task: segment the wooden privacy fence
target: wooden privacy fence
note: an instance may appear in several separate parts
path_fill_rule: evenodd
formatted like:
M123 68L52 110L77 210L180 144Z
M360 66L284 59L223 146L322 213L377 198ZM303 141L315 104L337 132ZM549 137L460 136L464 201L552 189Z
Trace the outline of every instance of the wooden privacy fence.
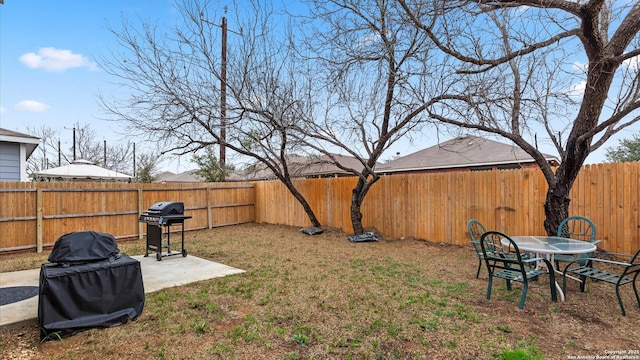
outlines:
M546 196L547 184L539 168L495 171L469 171L383 176L373 187L365 199L362 209L364 227L375 229L386 236L395 238L410 237L451 244L468 245L467 221L472 218L478 219L489 229L496 229L511 235L545 235L543 204ZM571 191L570 215L583 215L593 219L597 228L597 237L603 240L598 246L609 252L630 254L640 248L640 162L627 163L587 165L582 170ZM350 197L357 178L300 179L294 183L310 203L322 225L341 229L349 233L353 231L350 220ZM279 181L256 182L256 221L309 227L309 222L302 208Z
M30 249L34 248L41 252L44 246L51 246L57 238L67 233L82 230L90 230L108 233L119 239L128 238L142 238L146 229L146 225L138 222L138 216L156 202L165 201L179 201L185 204L185 214L193 217L185 221L185 230L192 230L250 222L254 222L255 189L251 183L179 184L134 184L83 182L34 182L28 183L6 182L0 184L0 252Z
M177 184L138 184L55 182L47 183L0 183L0 252L27 249L41 249L52 244L60 236L71 231L86 230L102 231L120 238L143 237L146 227L137 221L139 214L158 201L182 201L185 205L185 213L194 217L185 222L185 228L191 230L256 221L302 227L310 224L302 208L278 180L253 183ZM466 222L471 218L479 219L488 229L496 229L512 235L544 235L544 201L548 187L539 169L470 172L468 171L384 176L375 184L366 198L362 208L364 227L375 229L388 237L410 237L449 244L468 245ZM598 238L603 240L598 246L606 251L618 253L632 253L640 247L640 162L588 165L583 168L572 189L570 215L586 215L596 223ZM339 228L348 233L352 232L349 212L351 191L356 182L356 178L298 179L296 185L309 202L323 226Z

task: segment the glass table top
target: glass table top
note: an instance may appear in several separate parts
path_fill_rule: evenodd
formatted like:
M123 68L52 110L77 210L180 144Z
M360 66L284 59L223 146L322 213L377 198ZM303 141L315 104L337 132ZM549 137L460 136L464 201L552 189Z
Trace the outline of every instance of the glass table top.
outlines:
M567 238L547 236L513 236L512 238L520 250L538 252L538 253L561 254L576 254L593 252L597 249L596 245L589 243L591 242Z

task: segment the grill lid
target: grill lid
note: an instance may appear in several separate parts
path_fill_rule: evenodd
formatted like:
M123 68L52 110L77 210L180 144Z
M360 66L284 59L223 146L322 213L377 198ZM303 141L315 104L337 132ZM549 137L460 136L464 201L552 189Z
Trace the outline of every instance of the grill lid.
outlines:
M92 231L79 231L63 235L55 242L54 247L48 258L48 262L64 264L74 264L105 260L119 253L115 237L109 234Z
M183 202L159 202L154 204L148 209L148 213L150 214L163 216L166 215L180 215L184 214L184 206Z

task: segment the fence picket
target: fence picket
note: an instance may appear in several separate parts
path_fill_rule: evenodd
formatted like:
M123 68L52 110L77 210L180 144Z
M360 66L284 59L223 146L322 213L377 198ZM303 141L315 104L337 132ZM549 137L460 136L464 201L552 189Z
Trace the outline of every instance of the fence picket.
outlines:
M184 201L187 214L194 217L185 223L186 229L200 229L254 221L303 227L311 225L303 209L280 181L264 181L253 183L188 184L130 184L61 182L39 183L0 182L0 251L39 249L38 237L43 246L49 246L60 236L68 232L87 229L108 232L119 238L141 238L145 229L137 220L139 213L159 201ZM390 238L408 237L468 246L467 219L479 219L489 229L501 230L514 235L531 234L544 235L544 202L548 185L539 169L512 170L471 172L467 171L383 176L371 189L362 207L364 228L373 228ZM619 253L631 253L640 247L640 162L588 165L582 168L571 192L570 215L584 215L594 220L603 250ZM348 233L353 231L350 216L351 191L358 179L352 177L295 180L295 184L307 200L323 226L339 228Z

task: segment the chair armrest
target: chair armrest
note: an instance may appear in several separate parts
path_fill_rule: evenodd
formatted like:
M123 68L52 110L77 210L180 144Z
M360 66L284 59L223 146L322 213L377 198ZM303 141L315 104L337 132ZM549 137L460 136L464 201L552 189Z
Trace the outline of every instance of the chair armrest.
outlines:
M523 259L522 262L525 263L531 263L541 261L545 261L548 259L542 258L529 258L527 259Z
M577 259L568 263L565 267L563 271L563 276L566 276L566 274L569 269L573 264L577 264L581 262L585 262L585 261L589 264L588 268L593 266L593 262L614 265L629 268L633 267L640 266L640 263L635 263L633 264L615 261L603 259L595 258L580 258L582 259Z
M603 263L627 267L633 266L640 265L640 263L632 264L626 262L622 262L604 259L596 258L581 258L583 259L571 261L573 262L584 261L590 261L594 262Z

